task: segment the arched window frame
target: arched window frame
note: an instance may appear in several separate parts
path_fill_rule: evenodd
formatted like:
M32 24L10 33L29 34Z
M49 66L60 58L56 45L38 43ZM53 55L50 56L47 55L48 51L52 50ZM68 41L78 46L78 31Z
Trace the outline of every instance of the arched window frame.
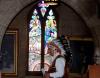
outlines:
M44 68L44 39L45 27L46 15L47 17L49 10L50 12L50 8L53 12L55 17L56 23L57 27L56 25L57 31L57 38L58 36L58 23L57 14L55 10L55 6L50 6L47 8L47 12L46 13L44 16L44 18L40 13L40 9L39 11L38 3L35 5L34 6L29 14L28 21L28 31L29 29L29 22L30 22L33 11L36 9L38 10L39 16L41 18L40 21L42 22L41 25L41 32L42 30L41 37L41 47L42 45L41 50L41 68ZM28 68L29 65L27 63L27 74L30 75L42 75L41 71L29 71ZM29 49L28 51L28 60L29 58ZM29 42L29 37L28 40ZM29 33L28 34L29 36ZM29 46L29 43L28 44Z

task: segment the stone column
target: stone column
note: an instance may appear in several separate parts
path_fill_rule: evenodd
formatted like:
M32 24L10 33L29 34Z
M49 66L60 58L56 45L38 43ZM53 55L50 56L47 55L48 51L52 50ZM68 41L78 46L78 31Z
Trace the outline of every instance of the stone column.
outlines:
M94 60L96 64L100 64L100 48L97 48L95 49Z

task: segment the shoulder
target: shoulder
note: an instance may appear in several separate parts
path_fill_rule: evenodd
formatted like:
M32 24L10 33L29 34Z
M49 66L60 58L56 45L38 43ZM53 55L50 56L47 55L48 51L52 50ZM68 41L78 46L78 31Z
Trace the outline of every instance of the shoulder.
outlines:
M65 57L60 55L59 56L58 55L56 59L61 59L65 60Z
M60 57L56 59L57 60L55 61L64 62L66 61L64 57Z

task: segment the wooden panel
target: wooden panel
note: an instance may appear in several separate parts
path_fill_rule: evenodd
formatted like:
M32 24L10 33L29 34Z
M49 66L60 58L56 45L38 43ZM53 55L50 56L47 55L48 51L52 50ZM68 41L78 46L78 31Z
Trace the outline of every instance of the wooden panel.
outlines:
M89 68L89 78L100 78L100 65L90 65Z

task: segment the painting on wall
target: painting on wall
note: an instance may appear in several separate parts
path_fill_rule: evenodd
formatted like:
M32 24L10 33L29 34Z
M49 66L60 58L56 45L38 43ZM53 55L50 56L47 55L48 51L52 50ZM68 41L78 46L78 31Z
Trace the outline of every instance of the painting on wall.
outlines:
M5 34L3 38L1 48L1 53L2 57L1 60L2 58L2 63L0 64L1 66L0 67L3 67L1 68L2 72L2 75L7 75L5 76L12 75L17 75L17 63L18 49L18 31L16 30L8 30Z

